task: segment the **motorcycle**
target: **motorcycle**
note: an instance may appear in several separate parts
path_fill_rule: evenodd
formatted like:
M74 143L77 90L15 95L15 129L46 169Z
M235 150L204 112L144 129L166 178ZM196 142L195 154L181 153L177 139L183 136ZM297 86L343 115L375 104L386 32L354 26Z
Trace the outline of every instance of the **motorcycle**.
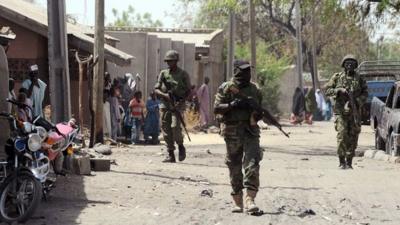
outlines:
M50 170L49 158L40 151L42 142L46 138L47 134L46 130L41 127L37 127L28 122L20 122L13 116L7 113L0 113L0 118L5 118L9 121L11 134L6 143L5 149L7 156L7 161L0 163L3 167L3 180L0 186L0 221L11 223L16 221L23 222L30 218L38 207L42 196L42 183Z
M56 167L56 163L60 161L62 169L62 157L65 150L71 151L73 141L78 137L79 129L72 118L68 123L61 123L54 125L41 117L36 117L32 122L22 122L13 116L7 113L0 113L0 117L6 118L9 122L11 132L10 137L6 144L5 149L8 157L6 162L0 162L0 166L3 166L2 173L3 180L0 186L0 221L11 223L15 221L23 222L29 219L39 205L41 199L46 197L49 191L54 187L55 179L49 179L49 175L52 166L55 174L60 174ZM29 107L29 106L9 100L6 100L10 103L24 107Z

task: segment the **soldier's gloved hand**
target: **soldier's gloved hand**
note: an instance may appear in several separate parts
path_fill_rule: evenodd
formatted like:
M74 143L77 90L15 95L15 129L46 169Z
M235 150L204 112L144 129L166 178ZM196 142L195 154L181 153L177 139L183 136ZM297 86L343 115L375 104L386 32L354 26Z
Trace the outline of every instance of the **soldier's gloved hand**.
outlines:
M337 88L336 91L337 94L347 94L347 90L344 88Z
M248 105L246 101L241 99L235 99L229 103L230 107L235 108L241 109L248 108Z

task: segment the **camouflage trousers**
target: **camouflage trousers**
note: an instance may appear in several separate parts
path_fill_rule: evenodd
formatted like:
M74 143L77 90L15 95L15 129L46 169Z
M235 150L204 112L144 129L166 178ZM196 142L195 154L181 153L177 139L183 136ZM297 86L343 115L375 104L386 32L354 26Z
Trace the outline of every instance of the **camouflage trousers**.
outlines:
M232 190L232 195L240 194L244 188L255 191L258 191L260 183L259 178L259 171L260 167L259 163L262 159L262 153L260 149L259 138L259 133L258 129L254 132L249 131L247 127L232 125L224 125L222 131L225 140L227 152L225 162L229 169L229 173Z
M347 157L347 156L352 157L354 157L356 148L357 148L358 142L358 138L361 131L361 124L356 124L354 120L352 115L336 115L335 122L335 129L337 132L337 140L338 156Z
M183 137L181 125L181 122L176 118L175 113L169 110L165 109L161 109L161 115L160 113L161 121L161 128L164 139L165 142L167 146L167 150L170 152L175 150L175 142L179 145L183 144Z

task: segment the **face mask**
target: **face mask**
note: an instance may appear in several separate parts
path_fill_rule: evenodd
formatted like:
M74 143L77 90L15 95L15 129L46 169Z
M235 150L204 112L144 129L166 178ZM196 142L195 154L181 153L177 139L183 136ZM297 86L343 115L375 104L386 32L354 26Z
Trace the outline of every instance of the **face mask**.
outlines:
M350 75L354 75L355 70L357 67L357 63L351 60L347 61L344 64L344 68L346 73Z
M251 79L251 73L250 69L246 69L244 70L239 70L236 72L235 73L234 78L233 78L236 84L237 83L240 87L244 87L246 86L250 83Z

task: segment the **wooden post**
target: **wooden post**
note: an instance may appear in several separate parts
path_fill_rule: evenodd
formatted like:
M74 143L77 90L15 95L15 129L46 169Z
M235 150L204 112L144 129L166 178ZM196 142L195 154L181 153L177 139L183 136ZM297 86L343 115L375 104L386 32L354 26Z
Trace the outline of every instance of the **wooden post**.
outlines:
M228 44L228 48L227 67L227 73L226 80L228 80L232 78L233 74L233 63L234 59L235 35L235 14L233 10L231 10L229 16L229 29Z
M254 0L249 0L249 20L250 24L249 29L250 40L251 56L251 64L252 68L251 70L252 80L253 82L257 82L258 80L256 69L256 38L255 19L255 11Z
M93 97L92 101L95 112L94 117L94 144L103 142L103 100L104 78L104 17L104 0L95 0L95 34L94 38L95 40L94 49L94 53L95 57L98 57L98 62L95 66L94 70L93 87Z
M81 129L81 133L82 135L83 127L84 122L83 105L84 100L83 96L84 88L83 84L84 68L85 64L88 68L90 62L93 58L93 56L91 55L87 58L82 60L82 59L79 58L78 51L77 52L76 50L75 57L79 65L79 122ZM86 146L83 134L82 136L83 144L83 146L81 147L85 148Z
M301 13L300 0L296 0L295 4L296 14L296 28L297 48L297 68L298 82L300 89L303 90L303 66L302 47L301 24Z
M70 86L68 55L67 39L65 17L65 0L47 0L48 8L48 53L50 89L50 97L52 113L52 121L56 123L69 120L71 116Z
M314 90L320 89L320 84L318 74L317 60L316 47L316 32L315 13L316 4L315 0L313 1L312 10L312 59L312 64L313 68L312 69L314 76L313 82Z
M9 77L8 62L6 53L3 47L1 45L0 48L0 112L9 112L9 108L10 104L5 101L8 97L9 83ZM5 146L6 142L9 137L9 124L7 120L2 118L0 118L0 125L1 129L0 136L0 145L1 147ZM5 159L8 157L3 149L1 152L0 150L0 159Z

